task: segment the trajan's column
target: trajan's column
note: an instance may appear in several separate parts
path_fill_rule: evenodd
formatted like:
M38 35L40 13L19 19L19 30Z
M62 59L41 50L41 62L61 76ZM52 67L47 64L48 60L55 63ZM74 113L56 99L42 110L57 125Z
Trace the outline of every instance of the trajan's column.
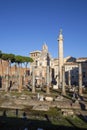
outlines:
M62 87L62 81L63 77L62 73L63 61L64 63L63 58L63 42L64 38L63 40L62 30L61 29L58 37L58 56L59 60L58 65L58 86L61 87Z

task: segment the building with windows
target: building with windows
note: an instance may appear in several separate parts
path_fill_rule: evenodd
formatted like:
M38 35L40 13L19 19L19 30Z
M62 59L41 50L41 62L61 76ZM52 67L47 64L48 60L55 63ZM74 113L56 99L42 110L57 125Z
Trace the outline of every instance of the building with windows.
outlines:
M37 51L30 52L30 57L33 58L34 62L30 64L30 73L32 76L32 66L34 66L35 83L38 85L46 85L47 83L47 73L49 73L49 84L56 85L57 89L60 85L61 87L62 81L62 68L64 65L65 71L65 84L70 86L73 85L78 86L79 84L79 63L81 63L82 69L82 84L86 86L87 84L87 58L80 58L76 59L75 57L69 56L64 58L63 49L64 49L63 47L63 43L64 37L63 39L62 31L60 31L58 38L58 58L53 58L51 57L49 51L48 52L48 47L45 43L42 47L42 49L40 52L39 50ZM47 71L47 63L49 62L49 71ZM49 58L49 61L48 60Z
M52 60L50 56L50 53L48 52L48 48L46 44L44 44L41 51L36 51L30 52L30 57L35 61L31 63L30 64L30 72L32 76L32 67L34 67L35 82L37 85L45 85L47 82L47 77L46 79L47 75L47 69L48 59L46 58L49 58L50 74L51 74L51 60Z

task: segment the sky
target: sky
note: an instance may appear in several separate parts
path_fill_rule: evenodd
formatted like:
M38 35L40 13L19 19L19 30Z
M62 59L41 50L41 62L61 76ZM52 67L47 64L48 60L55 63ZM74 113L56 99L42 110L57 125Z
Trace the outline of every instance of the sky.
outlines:
M81 57L87 57L87 0L0 0L0 50L5 53L12 53L16 55L30 56L29 55L29 53L36 50L42 50L42 47L44 43L46 43L48 47L48 49L50 53L53 58L57 58L58 56L58 43L57 39L59 34L60 29L62 29L62 31L64 39L64 57L71 56L78 58Z

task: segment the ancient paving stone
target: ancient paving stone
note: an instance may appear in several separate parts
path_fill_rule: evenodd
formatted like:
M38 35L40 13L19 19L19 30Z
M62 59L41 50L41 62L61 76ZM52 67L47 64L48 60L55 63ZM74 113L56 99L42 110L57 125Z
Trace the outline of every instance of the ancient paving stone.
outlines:
M33 106L33 110L37 110L44 111L48 111L49 110L49 106L44 104L41 104Z

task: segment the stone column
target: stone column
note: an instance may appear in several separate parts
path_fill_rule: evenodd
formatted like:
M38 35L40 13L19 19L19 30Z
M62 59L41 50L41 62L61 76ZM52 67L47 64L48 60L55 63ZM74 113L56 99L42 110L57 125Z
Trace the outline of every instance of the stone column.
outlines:
M32 93L35 93L35 68L36 67L32 66Z
M7 92L8 91L9 81L9 67L7 65L7 69L6 72L7 70L6 75L6 84L5 91Z
M85 63L86 65L85 70L86 68L86 80L85 85L87 85L87 63Z
M71 86L71 74L69 69L68 74L68 84L70 88Z
M60 30L60 33L58 39L58 56L59 60L58 65L58 70L59 82L58 80L59 87L61 87L62 81L62 76L63 78L62 73L63 59L63 42L64 38L63 40L62 30Z
M79 95L82 95L82 66L80 62L79 65Z
M6 74L6 83L5 92L9 91L8 90L8 76Z
M51 85L51 79L50 72L51 74L50 66L49 69L49 89Z
M63 65L62 70L62 95L66 95L65 86L65 67Z
M47 53L47 65L46 70L47 68L46 72L47 71L46 73L47 77L46 76L47 80L47 88L46 93L49 94L50 92L49 91L50 79L50 60L49 53Z
M50 93L49 90L49 84L50 76L50 72L49 74L50 70L49 71L50 68L47 64L47 88L46 93L49 94Z
M19 90L17 91L21 92L22 90L22 77L20 65L19 65L18 69L19 73L18 71L19 76L18 74L19 78L18 88Z

